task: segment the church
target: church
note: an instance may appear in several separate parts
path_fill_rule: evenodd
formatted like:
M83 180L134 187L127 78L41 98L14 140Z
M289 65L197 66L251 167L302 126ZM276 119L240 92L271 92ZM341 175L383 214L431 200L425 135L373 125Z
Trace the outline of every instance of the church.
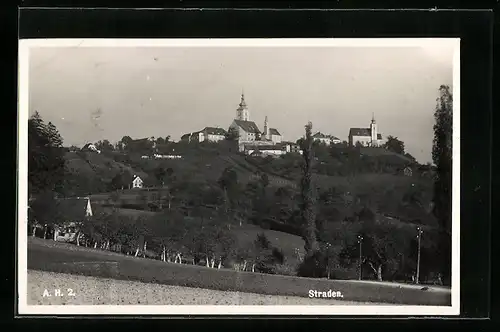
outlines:
M282 142L282 136L276 128L269 128L267 115L265 118L263 131L261 131L255 122L250 120L250 113L243 94L242 92L240 104L236 111L236 117L229 127L229 130L236 130L238 134L238 141L240 146L251 144L254 145L274 145Z
M355 146L359 142L362 146L371 147L375 147L383 145L383 140L382 136L378 131L377 125L373 113L372 118L369 128L350 128L348 140L350 146Z

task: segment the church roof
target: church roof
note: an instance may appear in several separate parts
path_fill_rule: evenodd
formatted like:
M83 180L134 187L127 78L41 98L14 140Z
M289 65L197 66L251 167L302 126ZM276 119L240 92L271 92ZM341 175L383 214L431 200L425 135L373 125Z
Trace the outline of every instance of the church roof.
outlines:
M270 128L269 130L269 134L272 135L274 135L281 136L281 135L278 130L274 128Z
M371 136L370 128L350 128L349 135L350 136ZM377 139L382 139L382 135L381 134L377 134Z
M234 120L236 124L240 127L245 131L249 133L260 133L260 131L255 123L256 122L250 121L238 120Z

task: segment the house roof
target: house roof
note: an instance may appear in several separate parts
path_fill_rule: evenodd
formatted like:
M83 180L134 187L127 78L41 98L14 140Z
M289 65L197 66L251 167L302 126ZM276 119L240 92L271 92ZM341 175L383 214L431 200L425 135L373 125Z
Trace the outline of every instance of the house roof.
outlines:
M327 135L320 132L318 132L312 136L312 138L316 138L321 139L321 138L334 140L338 140L340 139L336 137L331 135Z
M234 120L235 123L245 131L249 133L260 133L260 131L255 123L256 122L250 121L238 120Z
M274 128L270 128L269 130L269 134L272 135L276 135L281 136L281 135L278 130Z
M329 138L328 136L320 132L318 132L311 137L315 138Z
M87 198L68 198L64 199L60 199L57 201L57 205L59 213L64 216L67 221L76 221L83 220L85 217L88 200Z
M206 127L201 131L203 132L207 132L207 134L214 135L219 135L223 136L226 135L227 131L222 128L214 127Z
M371 136L371 133L370 128L350 128L349 135L350 136ZM377 139L382 139L382 135L381 134L377 134Z
M185 134L181 136L181 140L184 139L189 138L191 135L191 133L186 133L188 134Z
M92 143L88 143L86 144L81 148L84 149L88 149L92 146L94 148L95 148L95 144Z

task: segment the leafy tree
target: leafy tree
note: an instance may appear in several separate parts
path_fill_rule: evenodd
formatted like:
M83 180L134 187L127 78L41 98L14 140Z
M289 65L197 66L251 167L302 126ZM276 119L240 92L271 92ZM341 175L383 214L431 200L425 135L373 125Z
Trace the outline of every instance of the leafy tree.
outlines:
M110 184L112 190L118 190L123 189L124 185L122 177L122 173L117 173L112 179Z
M114 151L114 146L106 139L98 141L95 145L96 147L96 148L102 152L109 152Z
M374 279L381 281L395 274L399 268L399 264L402 255L408 256L409 245L410 241L414 236L413 229L402 228L397 225L383 224L374 224L370 222L361 222L361 228L358 234L362 236L362 248L361 257L363 270L366 269L370 272ZM346 267L354 265L359 265L360 251L360 247L358 241L351 238L350 242L346 242L344 247L339 256L340 265Z
M130 136L123 136L121 140L120 139L121 147L122 145L124 151L129 151L131 147L131 142L132 144L133 140Z
M449 283L451 271L451 235L452 215L451 211L452 193L452 123L453 97L449 86L442 85L439 90L440 94L437 103L435 114L434 136L432 153L433 161L437 168L434 185L434 196L433 201L434 207L433 212L438 220L442 234L440 241L442 250L446 252L445 258L442 265L444 269L444 279Z
M269 177L267 173L262 173L260 177L260 181L262 186L264 190L269 186L270 182Z
M230 127L226 134L226 140L235 141L237 141L239 138L239 133L237 128L231 127Z
M65 221L64 216L59 209L58 202L56 198L56 193L51 191L39 192L36 198L30 204L30 208L32 217L36 222L44 227L44 238L47 238L47 233L54 225L59 224Z
M223 172L220 177L218 182L220 187L223 191L224 194L225 210L227 213L234 205L234 199L237 193L238 189L238 176L236 172L233 168L229 167L223 170Z
M404 142L403 142L396 137L389 135L383 147L388 150L393 152L396 153L404 155L405 151L405 147Z
M309 256L319 249L318 242L316 238L316 217L315 206L316 200L315 193L315 189L312 183L312 173L313 161L314 159L312 145L313 141L312 134L312 123L310 122L305 126L306 134L302 145L303 157L303 175L301 183L302 203L301 211L302 211L303 224L305 225L304 239L305 243L306 256Z
M56 128L52 123L45 124L38 112L36 112L28 121L28 175L29 189L30 193L35 193L46 191L62 192L65 172L65 163L64 156L65 152L62 146L63 141Z
M166 169L162 166L160 166L156 168L154 173L156 178L159 182L160 185L163 186L165 181L165 178L167 174Z

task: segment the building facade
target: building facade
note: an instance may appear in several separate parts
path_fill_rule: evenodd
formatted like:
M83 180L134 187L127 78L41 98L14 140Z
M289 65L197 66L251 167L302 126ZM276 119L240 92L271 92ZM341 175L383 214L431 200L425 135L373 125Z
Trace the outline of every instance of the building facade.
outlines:
M134 176L134 178L132 182L132 188L143 188L143 184L144 184L143 180L138 176Z
M333 144L337 144L341 143L341 140L340 139L336 137L331 135L327 135L320 132L318 132L311 137L316 141L323 143L327 145Z
M199 142L208 141L213 142L217 142L226 139L227 132L223 128L215 127L206 127L199 131L182 135L181 140L190 142L194 141Z
M356 146L359 142L362 146L371 147L375 147L383 145L383 140L382 135L378 132L378 128L374 117L372 114L372 119L369 128L350 128L348 141L350 146Z

